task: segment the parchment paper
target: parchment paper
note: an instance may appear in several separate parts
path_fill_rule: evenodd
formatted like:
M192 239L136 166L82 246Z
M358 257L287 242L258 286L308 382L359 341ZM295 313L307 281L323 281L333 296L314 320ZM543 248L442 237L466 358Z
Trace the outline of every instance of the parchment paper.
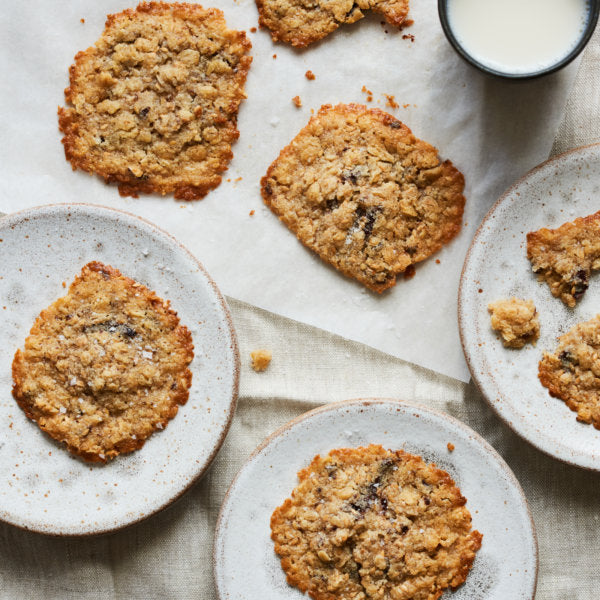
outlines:
M2 2L1 82L0 211L8 212L46 203L80 200L123 209L146 217L175 235L201 260L225 294L364 343L404 359L467 382L469 376L460 348L456 315L457 288L463 260L474 230L497 196L518 177L547 157L576 69L576 63L557 74L538 81L516 84L489 79L462 62L449 46L438 22L436 0L411 0L413 26L399 33L374 14L353 25L343 27L322 41L300 52L282 44L273 44L266 30L249 34L254 59L247 83L247 98L239 114L240 139L234 147L235 156L221 186L201 201L181 204L170 197L121 198L115 188L88 174L73 171L65 160L57 126L56 108L64 104L63 89L68 85L68 69L76 52L92 45L102 32L106 15L134 5L120 0L43 1ZM322 103L367 102L363 87L374 92L371 104L395 114L419 136L438 147L442 158L450 158L465 175L467 203L463 231L448 247L421 265L412 281L400 278L397 286L379 297L337 273L304 248L261 202L258 182L270 164ZM212 0L205 3L222 8L230 27L248 30L258 24L254 0ZM394 95L399 109L386 108L384 94ZM303 107L296 108L290 99L299 94ZM311 82L303 75L310 68L317 78ZM17 267L1 262L0 270Z

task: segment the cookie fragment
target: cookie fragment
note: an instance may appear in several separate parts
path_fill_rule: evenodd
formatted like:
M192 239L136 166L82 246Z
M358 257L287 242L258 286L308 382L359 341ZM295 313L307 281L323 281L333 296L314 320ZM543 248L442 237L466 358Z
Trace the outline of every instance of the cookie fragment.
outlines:
M251 352L251 363L252 369L256 372L261 372L265 371L268 367L272 359L272 354L269 350L263 349L258 349Z
M499 333L505 347L519 349L528 343L534 344L539 337L540 327L536 308L532 300L524 300L514 297L507 299L502 299L489 304L487 309L491 314L491 327Z
M17 350L12 365L14 398L29 418L54 439L64 443L69 451L93 462L104 462L120 454L138 449L156 429L163 429L187 400L192 376L188 366L193 358L193 346L190 332L180 321L170 305L144 286L123 275L116 269L98 262L93 262L84 266L81 273L70 286L67 294L42 311L36 320L22 350Z
M591 272L600 269L600 212L566 223L555 229L544 228L527 234L527 257L531 262L533 271L538 275L538 280L547 282L553 295L559 298L572 309L588 289Z
M353 23L363 18L365 10L372 10L383 15L388 23L399 28L410 23L407 20L409 5L409 0L313 0L309 2L305 0L256 0L260 25L269 28L273 41L282 41L297 47L304 47L324 37L335 30L341 25Z
M380 292L395 285L397 275L436 252L460 232L465 199L463 195L464 177L449 161L442 162L433 146L416 138L408 128L392 116L380 110L354 104L324 105L271 165L261 182L263 200L297 236L300 241L341 272L356 279L373 291Z
M600 430L600 314L589 321L578 324L558 339L558 345L553 353L545 352L539 364L539 378L543 386L547 388L552 396L563 400L571 410L577 412L577 420L591 425Z
M122 195L136 196L140 193L174 194L177 199L192 200L201 198L221 183L221 176L232 157L231 144L240 136L236 126L239 103L245 98L244 86L251 59L247 54L251 46L244 33L227 29L222 12L216 9L204 9L198 4L150 2L108 17L105 30L94 46L78 53L70 70L70 85L65 91L67 107L58 109L60 129L66 157L76 169L98 174L108 182L116 182Z
M449 587L456 588L465 581L481 543L482 534L471 530L471 516L465 505L466 501L448 474L432 465L428 465L419 457L400 451L390 452L377 444L366 447L335 449L324 457L316 456L308 467L298 472L299 484L271 517L272 538L289 583L308 593L315 600L347 600L388 599L436 600Z

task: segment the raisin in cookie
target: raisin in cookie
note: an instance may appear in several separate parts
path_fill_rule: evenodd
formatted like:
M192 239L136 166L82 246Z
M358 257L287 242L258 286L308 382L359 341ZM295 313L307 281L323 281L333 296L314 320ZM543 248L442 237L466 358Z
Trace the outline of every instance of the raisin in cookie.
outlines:
M436 252L460 231L464 204L464 177L449 161L441 162L434 147L416 138L408 128L392 116L380 110L354 104L324 105L320 110L280 154L262 179L262 194L265 202L307 247L344 274L357 280L373 291L380 292L395 285L397 275Z
M259 13L259 24L270 29L272 40L286 42L298 47L303 47L323 38L343 24L356 22L365 16L364 11L369 9L382 14L391 25L399 27L408 24L407 18L409 6L409 0L256 0Z
M499 333L505 347L520 349L528 343L534 344L539 337L540 327L536 309L533 301L513 298L499 300L488 305L488 310L491 314L491 327Z
M552 396L562 399L570 409L577 412L577 420L589 424L593 424L595 428L600 429L600 314L593 319L579 324L558 339L558 346L553 353L546 352L539 364L539 378L543 386L547 388Z
M533 271L538 274L538 278L548 284L553 295L559 298L572 309L588 288L591 271L600 269L600 212L564 224L558 228L553 230L544 228L527 234L527 257L531 262Z
M66 444L68 450L90 461L105 461L123 453L138 449L156 429L163 429L187 400L191 381L191 371L187 368L193 357L193 346L190 332L183 326L169 304L142 285L124 276L116 269L97 262L86 264L65 295L40 313L25 341L24 350L17 350L13 362L13 395L28 417L36 421L41 429L55 439Z
M272 538L289 583L308 593L315 600L361 600L387 598L397 600L435 600L449 587L455 588L465 581L481 543L482 534L471 530L471 516L465 505L466 501L448 474L432 465L428 465L419 457L401 451L391 452L375 444L367 447L334 450L324 457L316 456L308 467L299 472L299 485L271 517Z
M59 109L59 121L66 157L75 169L96 173L109 182L117 182L120 194L136 196L140 193L173 193L177 199L193 200L201 198L221 183L221 176L232 157L231 145L239 135L236 125L239 104L245 96L244 85L251 60L247 54L251 46L244 33L227 29L222 12L192 4L150 2L108 17L104 33L93 47L78 53L70 70L70 86L64 91L68 107Z

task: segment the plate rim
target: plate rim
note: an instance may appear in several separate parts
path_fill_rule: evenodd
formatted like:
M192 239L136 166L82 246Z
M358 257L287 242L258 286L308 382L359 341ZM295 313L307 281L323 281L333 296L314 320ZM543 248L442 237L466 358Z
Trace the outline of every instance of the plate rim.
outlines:
M565 162L566 159L594 148L598 150L600 159L600 141L573 148L550 158L534 167L518 179L503 192L483 218L474 235L467 251L461 272L458 289L457 312L459 335L463 354L472 379L475 383L480 394L491 408L496 416L520 438L550 458L575 467L594 472L600 472L600 460L597 466L582 464L565 456L558 455L545 448L537 441L531 439L523 432L514 427L512 423L499 409L485 390L484 385L479 379L477 371L471 361L471 357L466 343L463 323L466 318L463 303L463 292L465 285L467 266L471 259L473 250L481 235L484 227L493 216L496 211L517 188L536 173L557 163Z
M218 546L222 536L221 532L225 510L232 496L232 492L242 473L256 457L261 452L273 441L297 425L320 414L339 410L347 406L365 406L395 404L418 410L432 415L448 422L457 427L472 437L492 459L495 459L517 491L525 509L530 524L533 543L533 556L535 565L531 600L535 600L539 573L539 547L536 528L532 513L526 496L519 481L510 467L496 449L477 432L457 418L419 402L395 398L374 397L356 398L324 404L316 407L301 414L280 426L263 440L252 452L244 462L235 475L222 501L214 530L213 551L212 550L213 578L218 600L224 600L217 575L218 551Z
M72 207L100 212L115 213L140 221L151 230L165 237L182 251L198 266L214 295L223 314L230 340L233 362L233 377L232 394L227 406L227 419L219 436L204 464L183 488L164 503L143 516L113 527L109 527L83 532L49 531L12 522L0 517L0 521L23 531L35 533L55 538L85 539L118 532L143 522L172 506L179 500L201 479L213 462L224 442L230 429L236 411L239 395L239 385L241 365L238 340L230 310L224 297L213 279L196 256L173 235L147 219L131 212L98 204L79 202L66 202L39 205L10 213L0 213L0 227L10 225L11 221L20 222L26 219L31 213L39 214L48 209L66 209Z

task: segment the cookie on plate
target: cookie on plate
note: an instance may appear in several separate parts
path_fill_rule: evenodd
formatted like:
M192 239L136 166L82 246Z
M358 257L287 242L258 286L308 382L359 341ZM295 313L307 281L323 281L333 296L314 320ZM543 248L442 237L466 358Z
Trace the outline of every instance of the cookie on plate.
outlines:
M256 0L260 25L269 28L273 40L286 42L298 47L304 47L324 37L338 28L342 24L355 22L365 17L364 10L372 10L383 15L390 25L399 27L410 24L407 20L409 0L315 0L311 2L300 0Z
M316 456L308 467L299 472L299 485L271 517L272 538L289 583L308 593L315 600L348 600L376 598L435 600L449 587L455 588L465 581L481 543L482 534L471 529L471 516L465 505L466 501L448 474L418 457L402 451L390 452L377 444L366 447L332 450L326 457Z
M414 136L408 127L387 113L356 104L324 105L271 165L262 181L263 200L297 236L300 241L341 272L357 280L373 291L380 292L395 285L397 274L411 271L412 266L438 251L460 231L465 200L463 175L448 161L441 161L435 148Z
M150 2L108 17L104 32L94 46L77 54L70 70L70 85L65 91L67 106L58 111L65 153L73 168L99 174L108 182L116 182L122 195L136 196L140 193L174 194L175 198L189 200L200 199L221 182L221 176L232 157L231 145L239 135L236 125L239 104L245 96L244 86L251 59L247 54L251 46L244 33L227 29L222 12L216 9L204 9L198 4Z
M26 339L24 349L16 352L12 365L14 397L29 418L35 421L44 432L66 445L69 451L93 462L105 462L119 454L137 450L156 429L163 429L187 400L192 376L188 367L193 357L193 346L190 332L180 321L168 303L144 286L123 275L116 269L96 261L84 266L81 273L70 286L67 294L41 312Z
M543 386L548 388L550 394L564 401L571 410L577 412L577 420L591 425L600 430L600 314L589 321L578 324L558 339L558 347L551 353L546 352L539 364L539 378Z
M533 270L541 281L545 281L549 286L552 294L560 299L568 306L573 308L587 290L592 271L600 269L600 212L566 223L555 229L544 228L527 234L527 257L531 262Z
M536 308L533 301L514 297L507 299L501 299L489 304L488 309L491 315L491 327L499 333L505 347L520 349L528 343L535 344L539 337L540 327Z

